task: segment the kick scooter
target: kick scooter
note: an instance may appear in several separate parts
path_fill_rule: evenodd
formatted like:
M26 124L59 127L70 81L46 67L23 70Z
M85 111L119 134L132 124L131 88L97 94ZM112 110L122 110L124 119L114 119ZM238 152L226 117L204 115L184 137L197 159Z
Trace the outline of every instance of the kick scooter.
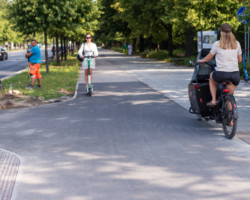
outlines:
M93 90L93 85L91 83L90 66L90 63L91 59L89 58L94 58L94 56L85 56L86 59L87 57L88 69L88 81L87 90L87 94L90 96L92 96Z
M245 53L243 50L243 68L244 76L243 76L245 81L248 81L249 79L246 67L246 62Z

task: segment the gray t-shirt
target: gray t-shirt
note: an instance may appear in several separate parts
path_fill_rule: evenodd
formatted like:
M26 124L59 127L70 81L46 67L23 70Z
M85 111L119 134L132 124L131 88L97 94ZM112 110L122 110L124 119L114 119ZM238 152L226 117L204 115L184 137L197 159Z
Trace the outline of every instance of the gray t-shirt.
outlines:
M239 42L237 40L237 49L223 49L219 47L219 41L218 41L216 42L215 42L210 52L213 55L215 55L216 62L216 66L215 70L217 71L221 71L230 72L239 71L238 62L238 55L241 55L242 53L241 47Z

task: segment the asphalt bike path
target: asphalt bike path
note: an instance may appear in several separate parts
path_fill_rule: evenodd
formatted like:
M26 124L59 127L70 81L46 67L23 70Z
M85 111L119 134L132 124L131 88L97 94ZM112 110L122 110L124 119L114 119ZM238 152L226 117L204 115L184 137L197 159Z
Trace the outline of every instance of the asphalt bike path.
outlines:
M0 147L6 151L13 152L20 161L16 182L11 199L24 200L31 199L42 200L142 200L169 199L173 200L208 199L246 200L250 199L250 168L250 146L238 139L234 140L226 140L221 130L203 121L198 123L186 109L164 95L143 83L123 69L125 64L145 66L156 64L152 61L134 57L129 58L107 50L100 50L100 56L97 60L97 67L94 72L94 93L92 97L86 96L81 72L76 99L67 102L14 110L1 111L0 118Z
M160 92L188 110L190 109L190 104L188 94L188 85L190 81L193 74L194 68L185 66L175 66L169 63L158 61L151 59L139 59L135 56L125 58L122 64L117 60L112 61L115 64L119 63L119 65L121 68L136 78L150 87ZM250 134L250 130L249 126L250 122L249 118L250 108L250 82L246 82L242 79L240 83L235 92L234 96L236 98L239 115L238 125L237 130L240 132L244 132ZM221 128L221 125L217 126ZM214 125L216 123L211 123ZM195 118L195 115L192 116ZM250 139L249 142L250 145Z

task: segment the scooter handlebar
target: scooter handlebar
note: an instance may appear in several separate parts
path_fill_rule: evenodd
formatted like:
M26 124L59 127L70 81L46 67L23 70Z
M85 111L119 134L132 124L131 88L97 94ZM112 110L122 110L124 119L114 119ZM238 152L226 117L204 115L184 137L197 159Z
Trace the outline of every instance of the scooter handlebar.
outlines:
M84 56L84 58L94 58L94 56Z

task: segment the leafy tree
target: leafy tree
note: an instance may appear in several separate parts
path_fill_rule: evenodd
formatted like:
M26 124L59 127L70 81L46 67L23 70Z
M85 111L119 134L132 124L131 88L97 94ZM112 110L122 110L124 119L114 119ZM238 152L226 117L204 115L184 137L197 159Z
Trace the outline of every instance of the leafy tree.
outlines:
M220 25L226 22L232 25L235 31L240 24L237 19L236 14L237 10L240 5L238 0L222 0L224 1L212 0L207 1L203 0L194 1L192 0L177 0L175 5L172 10L176 10L175 15L176 16L174 21L177 27L183 27L184 29L186 39L185 46L186 53L184 54L189 57L193 55L194 38L195 38L196 31L201 30L203 31L208 30L217 30Z
M96 36L97 38L102 40L107 46L111 46L111 42L113 41L117 34L122 33L123 37L128 37L130 34L130 30L128 26L128 23L117 17L117 13L119 12L114 5L116 4L116 0L112 0L108 1L103 0L98 4L101 13L99 23L99 29L100 30L96 31Z
M46 69L49 74L48 58L47 45L46 37L47 39L47 31L49 27L48 18L49 14L50 16L49 10L49 6L52 6L51 1L31 0L14 0L10 2L9 9L9 17L15 25L14 28L19 31L26 35L30 35L31 34L35 35L37 33L43 32L45 36L45 47L46 65Z
M12 30L12 25L8 20L6 16L6 15L8 12L7 7L8 1L6 0L0 0L0 35L0 43L4 43L8 41L9 42L11 41L17 43L17 42L20 43L22 42L23 38L21 34Z
M131 35L136 36L140 38L140 51L143 51L144 47L144 39L147 39L149 47L153 40L159 42L165 39L163 33L168 36L169 46L168 44L169 50L169 54L172 55L172 13L171 8L175 1L167 0L161 0L156 2L148 0L140 0L136 1L130 0L117 0L116 9L119 11L118 14L122 20L128 23L128 26L131 30ZM158 37L162 35L163 37Z
M72 32L72 28L77 26L77 24L80 25L84 21L86 22L89 16L92 11L92 5L95 3L91 0L50 0L46 1L42 0L14 0L10 2L9 10L12 21L15 25L16 30L21 31L24 35L40 33L44 33L45 43L46 67L48 73L49 71L48 61L47 42L47 38L48 34L57 36L58 37L65 37L69 36Z
M241 4L238 0L178 0L160 0L156 1L142 0L114 0L110 1L105 1L102 5L106 5L100 22L106 27L109 32L102 32L102 38L110 35L114 35L118 32L122 33L122 29L118 25L114 23L114 19L119 22L122 21L127 23L127 27L131 30L129 37L135 37L140 38L141 47L145 39L147 40L148 44L164 42L167 38L169 54L171 56L173 51L173 47L177 45L185 45L186 51L186 56L190 56L193 55L194 44L195 35L198 30L217 30L221 24L227 22L231 24L236 31L240 24L237 20L236 15L237 10ZM111 40L112 37L108 38Z

